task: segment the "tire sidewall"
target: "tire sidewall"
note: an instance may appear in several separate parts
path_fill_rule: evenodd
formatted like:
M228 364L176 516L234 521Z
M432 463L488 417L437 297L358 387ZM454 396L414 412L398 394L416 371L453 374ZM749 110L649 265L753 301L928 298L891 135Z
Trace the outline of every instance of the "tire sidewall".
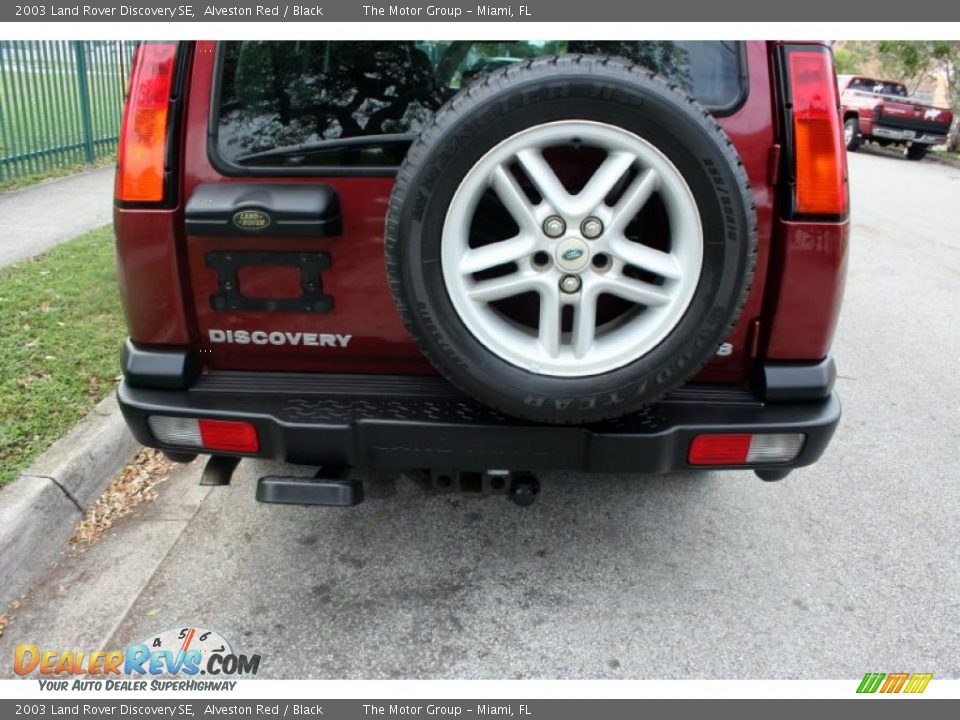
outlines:
M853 133L850 142L844 144L848 151L855 151L861 146L861 139L859 129L859 123L857 119L853 118L848 118L845 122L845 126L853 126Z

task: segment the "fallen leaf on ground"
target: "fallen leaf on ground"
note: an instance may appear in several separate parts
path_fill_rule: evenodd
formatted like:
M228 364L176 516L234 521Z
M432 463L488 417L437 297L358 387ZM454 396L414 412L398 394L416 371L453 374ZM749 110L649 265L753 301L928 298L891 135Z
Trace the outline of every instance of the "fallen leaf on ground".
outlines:
M36 380L49 380L52 376L48 373L34 373L29 376L17 379L18 386L22 388L29 388Z
M12 616L5 614L0 614L0 637L2 637L4 630L11 624L12 620Z
M88 509L83 520L78 524L75 534L67 541L75 547L91 544L101 537L118 519L128 514L137 507L158 497L156 486L166 480L171 467L170 463L161 452L151 448L145 448L140 450L131 462L120 471L117 478L103 493L96 503Z

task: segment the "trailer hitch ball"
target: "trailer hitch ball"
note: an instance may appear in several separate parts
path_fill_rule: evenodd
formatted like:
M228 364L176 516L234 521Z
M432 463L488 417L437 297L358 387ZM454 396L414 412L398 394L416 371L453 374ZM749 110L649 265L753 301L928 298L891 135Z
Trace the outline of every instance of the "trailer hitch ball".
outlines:
M508 494L509 499L514 503L522 507L528 507L534 503L540 491L540 484L538 479L532 473L526 472L519 472L513 474Z

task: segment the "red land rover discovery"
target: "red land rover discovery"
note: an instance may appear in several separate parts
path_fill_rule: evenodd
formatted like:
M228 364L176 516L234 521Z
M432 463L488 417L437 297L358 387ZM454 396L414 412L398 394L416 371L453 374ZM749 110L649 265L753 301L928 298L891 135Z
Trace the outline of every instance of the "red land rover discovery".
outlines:
M362 485L341 473L347 467L403 470L429 486L509 494L520 503L535 497L537 470L632 473L747 467L769 481L820 458L840 418L830 346L843 290L848 238L846 166L836 80L830 52L824 45L769 42L347 42L240 42L143 43L137 54L121 136L115 214L119 277L130 329L118 398L136 439L181 461L209 453L206 482L227 482L238 457L263 457L322 467L315 476L261 478L257 493L261 501L351 505L362 500Z

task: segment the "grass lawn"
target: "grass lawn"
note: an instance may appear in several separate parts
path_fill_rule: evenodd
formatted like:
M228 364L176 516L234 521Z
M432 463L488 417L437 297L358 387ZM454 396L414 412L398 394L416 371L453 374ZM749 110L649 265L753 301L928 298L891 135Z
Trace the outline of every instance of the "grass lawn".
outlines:
M0 486L10 482L30 461L66 432L113 388L120 371L119 356L126 330L115 280L112 229L107 225L58 246L41 256L0 269Z
M960 161L960 152L955 152L935 150L934 149L933 153L938 156L955 160Z

